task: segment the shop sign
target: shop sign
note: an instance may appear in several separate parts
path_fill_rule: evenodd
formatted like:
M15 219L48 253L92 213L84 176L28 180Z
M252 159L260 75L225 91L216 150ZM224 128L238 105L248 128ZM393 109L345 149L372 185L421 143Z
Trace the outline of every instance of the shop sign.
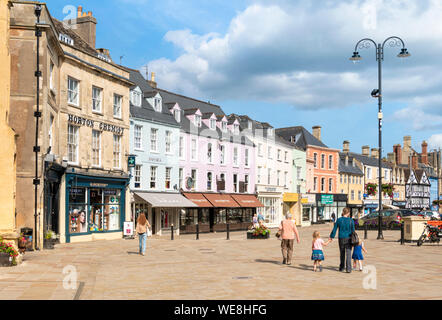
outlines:
M95 121L78 116L72 115L73 114L68 114L68 122L75 124L92 128L92 129L95 128ZM108 124L101 122L99 122L98 128L102 131L107 131L112 132L118 135L123 135L124 129L120 127L114 125Z
M301 203L304 204L314 204L316 200L316 198L315 194L302 194L302 196Z
M299 197L297 193L284 193L283 197L283 201L286 202L298 202Z
M129 156L128 159L128 167L130 168L134 168L136 164L136 157L134 156Z
M333 204L334 200L333 199L333 195L321 195L321 203L324 204Z
M134 227L134 223L132 222L124 222L124 236L131 236L133 235Z
M164 162L162 160L162 158L156 157L149 157L148 160L150 162L160 163Z
M102 187L104 188L108 186L108 184L94 183L90 183L90 186L93 187Z

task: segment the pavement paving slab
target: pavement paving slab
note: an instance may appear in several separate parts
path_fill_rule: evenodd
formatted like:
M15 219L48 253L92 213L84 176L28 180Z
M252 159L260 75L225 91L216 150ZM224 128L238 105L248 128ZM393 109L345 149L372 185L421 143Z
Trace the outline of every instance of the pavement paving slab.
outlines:
M300 228L301 244L295 244L292 265L283 265L279 240L272 235L269 240L246 240L246 232L231 232L230 240L226 240L226 233L200 234L200 240L195 240L195 235L176 236L174 242L168 237L148 238L146 256L138 255L138 239L102 241L57 245L54 250L27 252L21 265L9 268L0 268L0 300L28 299L33 300L112 300L116 299L129 300L141 299L146 300L291 300L301 299L314 300L345 299L441 299L442 246L430 244L419 247L411 243L399 245L400 231L384 231L384 240L377 240L377 231L370 231L364 245L368 251L365 255L364 265L367 272L354 271L350 274L338 272L339 254L337 239L324 249L323 272L313 272L311 257L312 233L317 229L325 240L333 227L330 223L308 227Z

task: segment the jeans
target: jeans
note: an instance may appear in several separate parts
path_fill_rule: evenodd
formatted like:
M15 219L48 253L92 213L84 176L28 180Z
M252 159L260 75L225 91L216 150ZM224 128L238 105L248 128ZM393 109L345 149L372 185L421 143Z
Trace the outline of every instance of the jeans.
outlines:
M137 235L139 236L139 252L141 253L145 253L146 249L146 243L147 233L143 233L145 234L141 234Z
M281 242L281 246L283 258L286 262L286 263L290 264L291 263L293 251L294 239L283 239Z
M352 268L351 263L351 255L352 251L351 238L340 238L339 240L340 260L340 265L339 269L341 272L345 268L347 272L351 272Z

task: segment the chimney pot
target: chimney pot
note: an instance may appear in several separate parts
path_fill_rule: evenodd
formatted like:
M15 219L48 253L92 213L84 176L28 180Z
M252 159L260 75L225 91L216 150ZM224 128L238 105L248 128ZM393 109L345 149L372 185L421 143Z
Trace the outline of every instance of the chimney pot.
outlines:
M371 156L374 158L379 158L379 156L378 149L376 148L372 148L371 151Z
M154 82L155 82L155 72L152 72L151 75L151 81Z
M78 6L77 11L77 17L81 17L82 15L82 6Z
M366 156L370 156L370 147L368 146L363 146L362 149L362 155Z
M350 142L346 140L346 141L343 142L343 151L344 153L348 153L350 150Z

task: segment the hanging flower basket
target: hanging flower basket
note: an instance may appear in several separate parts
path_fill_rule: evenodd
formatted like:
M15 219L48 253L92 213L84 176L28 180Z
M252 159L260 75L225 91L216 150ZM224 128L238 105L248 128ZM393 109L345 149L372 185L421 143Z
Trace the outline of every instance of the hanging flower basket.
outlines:
M365 187L366 194L369 196L375 196L377 193L377 184L371 183L367 183Z
M390 184L383 184L382 187L382 191L384 195L388 195L391 198L393 198L394 194L393 192L394 190L393 184L389 183Z

